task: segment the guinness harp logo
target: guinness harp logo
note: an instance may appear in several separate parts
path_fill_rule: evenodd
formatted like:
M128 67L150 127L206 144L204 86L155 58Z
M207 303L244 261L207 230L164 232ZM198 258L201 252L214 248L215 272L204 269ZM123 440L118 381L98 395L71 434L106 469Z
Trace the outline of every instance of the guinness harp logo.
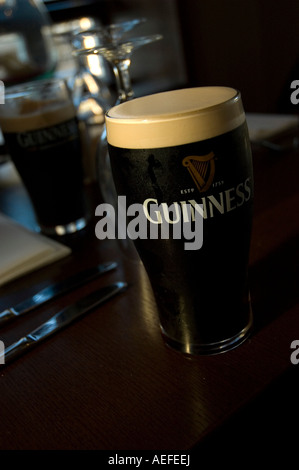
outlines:
M183 166L187 167L187 168L195 183L199 191L202 192L206 191L210 186L213 180L215 172L215 166L214 153L210 152L209 154L202 156L189 156L184 158L182 162Z

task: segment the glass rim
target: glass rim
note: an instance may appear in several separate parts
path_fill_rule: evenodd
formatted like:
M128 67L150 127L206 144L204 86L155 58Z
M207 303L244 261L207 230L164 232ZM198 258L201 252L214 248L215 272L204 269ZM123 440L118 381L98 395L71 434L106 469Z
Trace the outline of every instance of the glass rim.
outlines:
M15 98L24 96L25 93L31 92L35 93L47 86L56 85L65 85L63 86L68 87L64 78L56 77L50 77L52 78L47 78L34 80L11 85L5 88L5 99L10 98Z

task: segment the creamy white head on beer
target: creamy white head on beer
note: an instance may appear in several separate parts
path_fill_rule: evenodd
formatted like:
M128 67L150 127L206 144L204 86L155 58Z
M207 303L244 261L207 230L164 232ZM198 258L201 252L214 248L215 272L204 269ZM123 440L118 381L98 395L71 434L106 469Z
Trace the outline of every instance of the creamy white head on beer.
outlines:
M130 149L159 148L175 146L204 140L221 135L238 127L245 122L245 115L240 94L237 90L227 87L213 86L209 87L201 87L176 90L159 93L131 100L120 104L110 109L106 115L106 123L108 143L116 147Z
M7 89L5 95L5 104L0 107L0 124L1 128L4 133L12 133L25 132L50 127L75 117L76 112L64 82L58 79L54 80L43 80L16 85Z
M0 124L3 132L8 133L24 132L50 127L73 118L75 117L75 111L72 103L51 102L47 103L27 100L26 106L20 107L18 109L11 112L3 113L0 112Z

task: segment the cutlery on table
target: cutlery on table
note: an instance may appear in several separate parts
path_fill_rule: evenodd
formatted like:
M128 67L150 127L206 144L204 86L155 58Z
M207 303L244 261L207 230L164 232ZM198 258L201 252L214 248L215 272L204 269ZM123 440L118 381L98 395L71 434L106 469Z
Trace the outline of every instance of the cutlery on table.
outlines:
M45 322L25 336L21 338L11 345L4 349L3 353L0 356L0 364L5 365L31 349L44 340L68 325L94 308L99 306L117 294L123 291L127 288L127 283L123 282L117 282L101 288L84 297L75 303L69 306L57 313Z
M95 279L103 274L116 268L118 264L115 262L106 262L82 271L57 283L49 286L43 289L32 296L12 307L6 309L0 313L0 327L12 320L51 300L74 289L79 287L88 282Z

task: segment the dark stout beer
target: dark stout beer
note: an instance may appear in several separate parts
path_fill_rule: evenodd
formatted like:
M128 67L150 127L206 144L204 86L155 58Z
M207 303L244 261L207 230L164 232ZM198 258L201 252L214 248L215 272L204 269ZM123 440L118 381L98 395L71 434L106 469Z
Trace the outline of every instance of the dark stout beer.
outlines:
M236 91L228 88L210 87L169 92L138 99L112 109L107 115L107 129L110 154L114 177L118 193L127 197L127 205L151 200L170 205L176 202L182 207L187 203L194 207L195 203L202 204L203 230L203 246L197 251L185 250L183 239L154 239L136 240L136 246L148 274L157 303L163 336L168 344L183 352L193 354L218 353L237 346L247 337L252 322L248 283L248 263L252 217L253 185L251 154L246 123L240 96Z
M67 226L71 226L74 222L84 221L85 207L83 192L83 176L81 144L78 124L73 105L69 100L58 100L55 96L41 101L41 96L33 98L29 97L15 104L17 111L13 112L10 108L2 110L0 117L0 123L8 150L15 165L29 194L34 207L39 224L45 233L59 233L59 229L67 231ZM10 103L8 94L6 98L6 107ZM35 87L38 91L38 83Z

